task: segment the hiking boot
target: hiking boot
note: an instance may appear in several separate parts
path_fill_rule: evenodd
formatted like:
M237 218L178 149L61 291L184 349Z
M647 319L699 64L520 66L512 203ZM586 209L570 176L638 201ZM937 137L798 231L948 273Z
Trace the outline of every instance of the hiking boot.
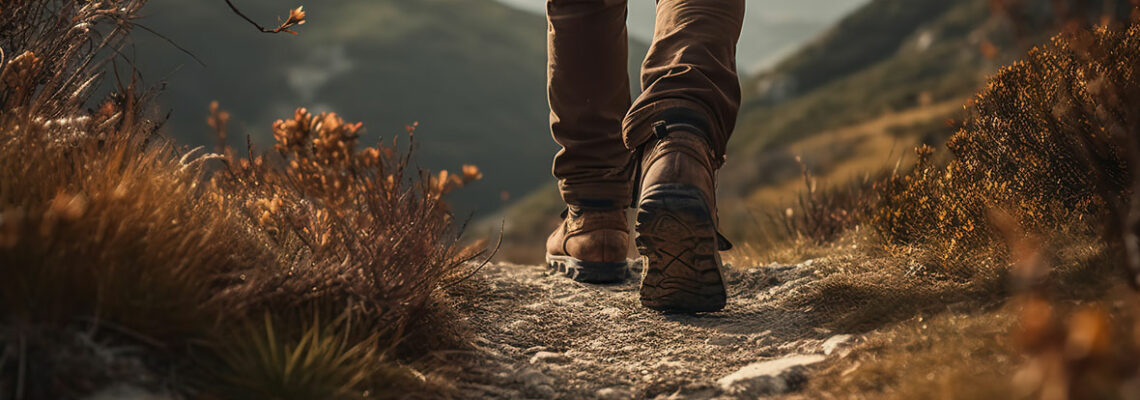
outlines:
M683 313L719 311L725 307L727 297L719 251L728 250L732 246L717 233L715 194L716 181L713 152L703 134L694 126L686 124L667 125L661 121L653 126L657 140L646 145L641 158L641 192L636 219L637 249L647 259L640 294L641 303L646 307L657 311Z
M615 283L625 280L628 276L628 267L627 256L629 244L629 226L626 217L625 209L594 209L571 206L563 214L564 221L548 239L546 259L548 268L579 282L588 283Z

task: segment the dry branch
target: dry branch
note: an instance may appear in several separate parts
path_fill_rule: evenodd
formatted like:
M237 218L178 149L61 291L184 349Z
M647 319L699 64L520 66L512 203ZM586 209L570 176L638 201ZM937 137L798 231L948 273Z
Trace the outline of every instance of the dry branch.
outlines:
M296 35L298 33L288 28L299 25L306 24L306 14L302 6L290 10L288 18L276 28L272 29L265 28L239 10L230 0L225 0L227 4L233 12L257 28L260 32L267 33L279 33L284 32Z

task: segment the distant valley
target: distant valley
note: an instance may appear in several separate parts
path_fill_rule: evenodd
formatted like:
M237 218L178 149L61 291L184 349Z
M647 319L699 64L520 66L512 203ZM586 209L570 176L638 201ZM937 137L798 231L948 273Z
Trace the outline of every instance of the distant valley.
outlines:
M808 0L796 1L770 0L747 0L746 22L738 48L741 71L753 73L773 65L783 56L789 54L805 42L819 34L840 18L868 1L866 0ZM651 42L655 19L655 2L651 0L630 0L629 5L629 22L631 36L646 42ZM545 0L498 0L506 4L538 14L545 13Z

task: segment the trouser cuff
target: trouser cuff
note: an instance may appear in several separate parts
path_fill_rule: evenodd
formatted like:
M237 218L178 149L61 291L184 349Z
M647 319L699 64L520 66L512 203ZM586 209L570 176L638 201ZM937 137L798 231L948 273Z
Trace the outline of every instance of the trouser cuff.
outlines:
M623 141L628 150L636 150L654 138L652 124L666 117L678 119L677 121L667 121L671 123L683 123L695 126L705 131L701 133L709 143L717 159L723 159L725 152L725 144L718 142L712 113L700 103L685 99L675 98L659 100L631 111L623 121Z
M567 204L589 208L623 208L628 206L632 197L632 184L615 182L576 184L572 184L562 181L559 185L562 197Z

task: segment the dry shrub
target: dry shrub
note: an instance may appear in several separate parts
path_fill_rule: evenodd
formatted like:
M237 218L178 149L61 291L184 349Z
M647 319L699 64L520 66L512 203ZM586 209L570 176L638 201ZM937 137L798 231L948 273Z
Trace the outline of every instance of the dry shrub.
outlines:
M857 227L870 211L869 191L871 182L870 176L842 187L821 188L817 179L813 177L806 165L797 157L800 164L804 187L793 207L786 208L783 212L768 217L783 230L784 237L821 243L832 242L845 232Z
M266 318L242 329L225 331L219 359L208 361L211 370L224 371L221 388L228 397L320 398L350 396L359 388L382 394L416 385L411 373L383 364L392 351L407 353L455 345L445 310L437 306L440 288L450 286L467 274L463 266L481 253L482 243L462 248L456 246L459 236L442 196L482 176L474 166L464 166L462 175L423 172L411 185L408 180L410 155L396 150L396 144L356 149L362 124L348 123L334 113L313 114L299 108L291 119L277 121L273 128L276 142L274 153L240 158L233 149L223 148L224 169L212 176L210 196L218 205L218 211L243 221L278 262L251 272L221 296L230 309L244 315L268 313ZM326 327L310 314L296 314L296 309L342 315ZM306 372L324 372L309 376L292 371L297 358L320 361ZM210 121L225 121L224 112L213 106ZM317 338L325 338L329 345L315 346ZM406 336L416 338L397 347ZM265 347L286 352L277 355Z
M1049 196L1066 209L1081 213L1099 224L1108 248L1099 280L1117 284L1110 290L1102 289L1080 297L1097 299L1088 303L1066 304L1066 292L1041 284L1056 275L1044 255L1049 251L999 225L1011 247L1018 286L1025 292L1018 297L1020 323L1015 336L1022 351L1028 356L1008 385L1018 397L1049 399L1082 398L1135 398L1140 396L1140 314L1135 291L1123 289L1121 282L1128 282L1134 289L1140 286L1140 251L1137 238L1140 233L1140 173L1140 114L1135 108L1140 101L1140 21L1124 29L1100 28L1089 31L1077 31L1054 40L1051 47L1032 53L1024 65L1016 65L1028 85L1041 87L1036 93L1016 86L1004 90L1007 102L1014 92L1022 97L1036 96L1040 106L1026 110L1041 117L1029 127L1066 146L1041 154L1051 158L1037 162L1064 173L1035 176L1052 181L1037 186L1034 195ZM997 103L990 105L998 113L1005 110ZM1127 280L1110 279L1127 275Z
M1009 265L1016 260L995 224L995 215L1040 241L1044 253L1059 260L1044 274L1053 279L1051 291L1088 296L1122 276L1120 264L1111 259L1129 248L1129 232L1138 232L1130 189L1136 157L1140 113L1133 110L1140 101L1140 82L1135 78L1140 59L1140 25L1098 29L1064 34L1028 54L1025 59L1000 71L970 105L970 116L947 144L953 156L945 163L936 162L933 147L918 147L916 166L904 172L886 175L860 194L848 197L857 201L831 206L822 201L808 201L794 214L823 215L857 208L869 211L858 221L874 229L874 236L841 235L829 245L831 254L855 253L850 260L826 269L796 306L818 305L835 328L863 330L927 312L934 312L955 303L990 304L1010 296ZM1109 226L1109 241L1099 240L1103 226Z
M114 62L125 61L120 50L143 0L22 0L0 4L0 105L0 339L0 398L75 398L119 382L188 392L209 398L323 398L396 395L394 391L425 390L423 377L397 363L458 340L445 308L438 303L440 291L464 277L478 247L457 247L458 233L442 195L480 177L478 169L467 165L459 175L408 171L409 155L387 146L357 149L361 125L347 123L333 113L313 115L303 110L274 125L275 152L261 155L224 148L217 154L184 153L155 133L157 124L144 113L150 99L130 80L104 99L91 94ZM208 123L223 133L227 116L215 105Z
M1025 59L1001 70L974 100L966 125L946 144L955 158L944 168L926 162L932 149L920 148L920 163L911 173L892 177L881 185L882 202L871 221L888 243L932 247L954 268L944 272L966 277L974 272L964 260L995 243L995 233L989 219L989 210L1000 209L1014 216L1018 224L1033 232L1093 232L1098 222L1121 220L1115 215L1105 213L1126 198L1130 177L1124 144L1130 143L1140 125L1134 102L1123 94L1140 93L1134 71L1140 60L1140 27L1134 24L1127 29L1099 28L1093 31L1058 36L1048 45L1032 50Z
M1119 254L1128 254L1136 233L1136 169L1140 162L1140 115L1134 108L1140 101L1140 25L1069 32L1034 50L1023 60L1002 70L973 102L971 119L947 144L955 158L942 168L929 161L931 149L919 149L920 162L914 170L879 183L880 202L871 221L895 257L927 254L929 277L911 276L913 283L892 281L897 272L874 276L878 281L848 273L830 274L817 286L824 305L829 297L851 296L864 289L871 304L880 305L897 298L902 309L914 308L913 303L942 304L938 315L917 317L879 332L857 355L828 367L813 391L890 398L1135 398L1140 395L1140 323L1136 293L1124 289L1121 264ZM973 297L972 302L1009 299L1004 305L961 313L950 302L973 309L964 297ZM961 285L961 292L945 292L936 299L920 299L913 295ZM855 322L873 320L874 316L861 316Z
M283 264L291 267L290 271L264 271L269 275L255 280L265 286L246 288L251 292L239 294L239 299L262 299L261 304L244 306L292 307L332 296L343 302L351 302L370 314L383 315L392 311L415 314L431 303L432 289L441 285L471 253L459 258L452 245L458 239L442 195L480 177L476 168L468 166L464 175L422 173L417 184L407 187L408 156L382 144L359 150L355 149L361 125L347 123L333 113L314 115L299 108L292 119L275 122L276 154L225 159L226 169L211 179L216 190L212 194L225 210L233 210L255 228L267 246L282 257ZM396 315L385 315L396 321L407 320Z

